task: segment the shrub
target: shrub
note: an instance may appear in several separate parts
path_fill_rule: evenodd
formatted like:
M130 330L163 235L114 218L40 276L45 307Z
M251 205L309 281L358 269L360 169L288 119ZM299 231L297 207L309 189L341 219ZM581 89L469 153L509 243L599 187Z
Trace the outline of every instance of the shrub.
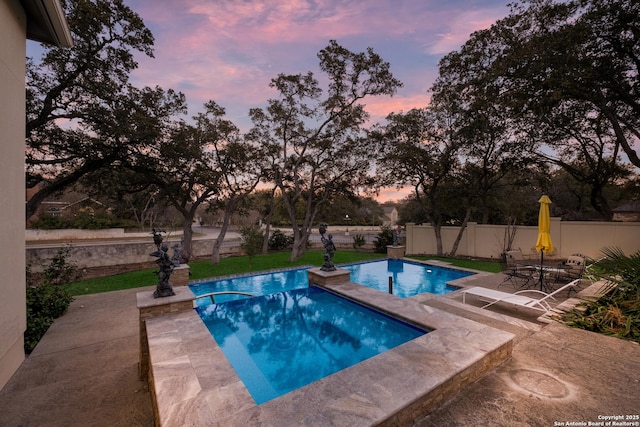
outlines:
M392 245L393 243L393 235L394 237L393 230L388 226L382 226L381 231L376 238L374 242L375 249L374 250L375 253L387 253L387 246Z
M72 223L73 228L84 229L104 229L118 227L121 223L118 219L109 213L105 212L92 213L88 212L79 212L75 217Z
M357 234L353 236L353 248L357 250L358 249L365 245L365 236L361 234Z
M270 250L283 250L291 248L293 244L293 237L286 234L279 230L275 230L271 235L269 239L268 244Z
M46 230L57 229L63 229L70 228L71 226L70 222L65 219L65 218L58 216L45 215L31 222L31 228L36 229Z
M245 254L249 259L249 263L251 266L251 261L253 257L261 252L264 237L262 232L259 227L253 225L249 225L251 226L246 226L241 229L242 242L241 246Z
M26 294L27 304L26 316L27 318L27 327L24 336L24 349L27 354L31 353L39 341L46 332L55 319L65 313L69 305L73 299L62 287L48 284L42 284L35 287L27 288Z
M46 332L54 320L65 313L73 298L61 285L76 280L78 276L76 266L67 261L70 248L66 247L60 249L45 270L44 275L44 282L38 285L26 288L26 309L27 325L24 337L24 349L27 354L31 353L39 341ZM26 274L30 274L29 267Z
M70 250L70 246L65 246L64 248L60 248L47 267L44 271L44 283L51 285L59 285L73 282L79 279L79 273L76 265L68 261Z
M565 313L562 317L566 324L591 331L635 341L640 343L640 251L628 257L619 248L604 248L603 253L606 257L598 263L599 270L595 275L611 284L610 292L592 303L584 304L569 312Z

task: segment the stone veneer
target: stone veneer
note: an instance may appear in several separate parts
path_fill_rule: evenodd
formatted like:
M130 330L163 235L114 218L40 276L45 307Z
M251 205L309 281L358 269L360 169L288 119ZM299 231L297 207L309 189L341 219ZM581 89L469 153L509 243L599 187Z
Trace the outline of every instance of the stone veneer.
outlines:
M189 279L190 269L188 264L181 264L175 267L171 276L171 282L173 286L187 286L189 283Z
M372 307L417 326L432 330L428 334L261 405L256 404L200 318L194 310L180 311L182 301L170 302L172 307L159 310L141 320L141 332L145 329L149 358L149 379L156 412L156 426L208 426L213 425L236 426L261 425L342 425L357 426L410 424L432 411L456 392L479 378L510 357L514 335L422 304L415 298L403 299L349 282L324 285L327 290Z
M154 298L153 292L143 292L137 293L137 306L139 313L139 326L140 348L139 375L140 379L145 379L148 377L149 365L149 351L146 324L147 321L152 318L178 312L191 311L193 307L194 296L189 287L182 287L174 288L175 295L170 297Z
M333 271L324 271L319 268L312 268L307 270L308 276L308 283L319 286L326 286L339 283L348 282L350 277L350 271L345 269L338 268Z
M406 248L405 246L398 246L388 245L387 248L387 254L388 258L393 259L400 259L404 258L405 254Z

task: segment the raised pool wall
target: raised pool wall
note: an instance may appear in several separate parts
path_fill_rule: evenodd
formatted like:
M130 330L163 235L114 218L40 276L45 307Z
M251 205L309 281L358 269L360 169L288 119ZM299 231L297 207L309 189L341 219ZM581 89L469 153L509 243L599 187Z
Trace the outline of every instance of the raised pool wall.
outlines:
M366 305L419 327L431 330L428 334L261 405L257 405L192 306L193 295L188 288L181 288L175 297L153 299L149 292L138 294L138 306L141 312L141 374L147 373L158 426L207 425L241 426L282 424L283 420L293 425L348 425L352 426L391 425L409 425L431 412L461 389L477 380L510 357L514 335L425 305L412 298L400 298L347 281L336 283L331 281L321 286L329 291ZM143 346L147 359L142 358Z

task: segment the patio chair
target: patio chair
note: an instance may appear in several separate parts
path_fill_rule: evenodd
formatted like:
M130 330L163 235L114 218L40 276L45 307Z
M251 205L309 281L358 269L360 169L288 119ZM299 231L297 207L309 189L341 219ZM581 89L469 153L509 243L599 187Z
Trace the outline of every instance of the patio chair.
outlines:
M520 248L519 249L511 250L505 252L507 260L507 263L511 262L518 263L522 263L529 262L538 258L538 254L532 255L525 255Z
M585 270L585 259L582 255L574 254L566 258L568 259L561 264L562 268L557 270L556 277L557 281L565 280L569 281L582 278Z
M520 250L505 251L506 268L502 273L506 275L506 278L497 286L499 287L508 282L517 290L527 287L530 282L534 281L534 277L535 269L528 265L526 265L526 261L524 256Z
M577 279L581 279L584 274L586 266L584 255L578 254L573 254L567 258L567 260L562 263L555 269L553 269L554 275L553 281L557 282L564 283Z
M556 301L554 296L567 289L571 289L580 284L581 279L576 279L552 292L548 293L536 290L526 290L515 292L514 294L481 287L474 287L462 290L463 303L466 303L466 294L478 296L482 301L489 302L481 308L486 308L500 302L509 303L518 306L529 308L540 311L545 312L551 311L553 308L548 301ZM524 294L529 294L539 296L528 296Z

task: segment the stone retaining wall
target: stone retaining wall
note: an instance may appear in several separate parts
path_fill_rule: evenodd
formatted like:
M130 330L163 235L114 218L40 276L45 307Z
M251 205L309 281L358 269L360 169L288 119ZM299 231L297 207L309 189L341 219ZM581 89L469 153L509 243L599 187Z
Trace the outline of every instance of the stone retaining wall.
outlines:
M152 242L138 242L90 244L85 243L69 244L70 249L68 261L74 263L80 270L89 269L103 269L107 271L118 266L129 265L155 266L155 258L148 255L156 249ZM33 273L41 273L48 266L59 250L60 246L54 247L26 247L26 261ZM193 240L193 250L192 259L203 259L211 256L214 240L202 240ZM221 256L240 255L242 251L239 242L226 242L221 249ZM171 240L166 243L171 247L176 242Z
M98 229L94 230L88 229L55 229L51 230L29 229L25 229L25 240L30 241L68 240L91 239L135 238L146 238L150 240L151 232L147 231L135 232L125 232L125 228L112 228L108 229ZM172 237L183 235L182 230L169 230Z

